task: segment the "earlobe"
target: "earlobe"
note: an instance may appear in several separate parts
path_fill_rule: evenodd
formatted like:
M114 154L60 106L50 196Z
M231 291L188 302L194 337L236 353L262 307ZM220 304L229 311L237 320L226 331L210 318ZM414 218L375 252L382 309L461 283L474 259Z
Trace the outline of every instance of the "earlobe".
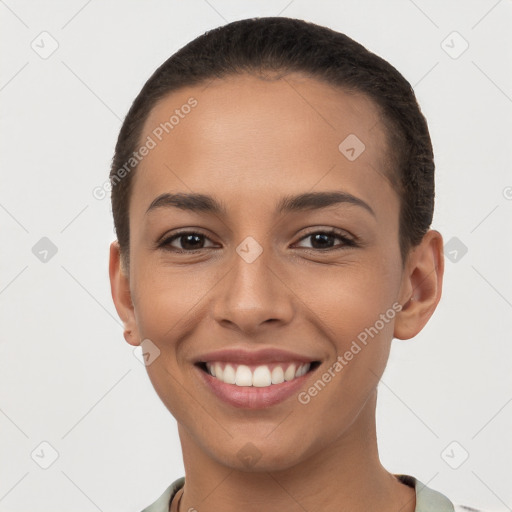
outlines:
M434 312L441 297L444 268L443 241L441 234L435 230L429 230L424 236L422 242L411 251L405 266L400 297L404 297L402 309L396 318L394 329L394 337L400 339L409 339L417 335L424 327Z
M129 276L122 267L119 243L117 240L110 244L109 273L112 297L118 314L125 326L124 335L125 340L130 344L134 346L140 345L140 340L135 319L134 307L131 296Z

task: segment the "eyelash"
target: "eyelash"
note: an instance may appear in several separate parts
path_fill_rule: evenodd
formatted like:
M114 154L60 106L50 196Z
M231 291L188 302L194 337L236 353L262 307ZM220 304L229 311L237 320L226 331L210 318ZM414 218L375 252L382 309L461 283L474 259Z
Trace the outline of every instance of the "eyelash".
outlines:
M342 250L348 247L358 247L358 243L354 240L346 236L341 232L335 229L328 229L324 230L319 230L311 232L301 238L299 242L318 234L333 236L341 240L344 244L340 247L332 247L325 249L318 249L312 248L307 252L319 252L323 253L338 250ZM189 250L178 249L171 246L170 244L175 240L188 235L198 235L209 240L209 238L204 234L198 231L182 231L162 240L157 247L165 250L179 254L194 254L208 248L204 248Z

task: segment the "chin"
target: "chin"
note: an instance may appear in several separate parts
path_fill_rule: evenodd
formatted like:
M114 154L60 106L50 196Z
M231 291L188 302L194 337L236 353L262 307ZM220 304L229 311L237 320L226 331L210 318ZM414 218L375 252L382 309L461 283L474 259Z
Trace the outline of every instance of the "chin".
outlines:
M308 455L303 451L298 452L296 443L292 443L285 445L281 442L269 442L264 438L259 442L253 437L248 436L245 442L237 438L236 447L232 450L219 452L219 445L216 445L210 452L212 457L219 463L234 470L244 472L272 472L283 471L293 467L307 459ZM305 445L302 441L301 447L304 451Z

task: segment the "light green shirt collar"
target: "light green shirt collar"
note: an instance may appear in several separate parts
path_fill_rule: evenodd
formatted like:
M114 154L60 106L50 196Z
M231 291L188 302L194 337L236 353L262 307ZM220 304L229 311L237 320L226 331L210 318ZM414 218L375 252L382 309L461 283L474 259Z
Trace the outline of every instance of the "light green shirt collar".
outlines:
M416 492L416 505L415 512L454 512L454 506L450 500L442 494L430 488L412 476L406 475L395 475L401 482L414 488ZM146 508L141 512L168 512L170 503L172 499L179 489L182 488L185 482L185 478L181 477L172 483L156 501Z

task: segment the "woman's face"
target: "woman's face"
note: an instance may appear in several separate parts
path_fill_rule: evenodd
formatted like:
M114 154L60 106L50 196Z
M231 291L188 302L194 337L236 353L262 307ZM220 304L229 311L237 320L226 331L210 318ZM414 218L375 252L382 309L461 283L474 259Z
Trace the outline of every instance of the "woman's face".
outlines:
M133 330L127 341L137 346L141 341L149 355L147 372L159 396L179 422L180 436L214 460L233 468L248 468L248 460L258 459L256 469L286 469L350 435L363 416L386 364L399 305L409 298L402 282L402 266L399 248L399 198L385 175L386 147L384 130L374 104L361 94L350 94L296 74L270 82L249 76L237 76L174 92L157 104L146 121L140 142L149 148L136 169L130 205L130 258L129 287L133 309ZM308 372L295 379L291 364L312 363ZM170 196L150 205L163 194L182 194L181 208ZM206 374L204 362L213 367L218 377ZM198 194L209 197L200 201L183 197Z

